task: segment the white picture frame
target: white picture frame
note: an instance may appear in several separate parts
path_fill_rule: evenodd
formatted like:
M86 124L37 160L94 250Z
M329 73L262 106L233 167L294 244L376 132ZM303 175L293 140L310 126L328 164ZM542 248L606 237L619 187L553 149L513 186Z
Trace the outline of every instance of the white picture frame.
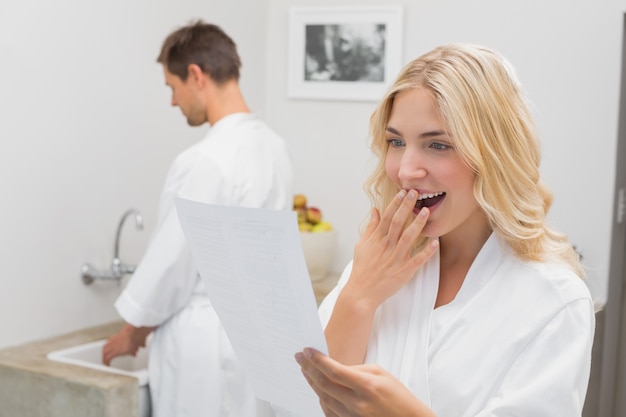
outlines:
M289 19L288 79L288 98L295 99L365 101L379 101L401 69L402 61L403 31L403 10L401 5L376 6L291 7Z

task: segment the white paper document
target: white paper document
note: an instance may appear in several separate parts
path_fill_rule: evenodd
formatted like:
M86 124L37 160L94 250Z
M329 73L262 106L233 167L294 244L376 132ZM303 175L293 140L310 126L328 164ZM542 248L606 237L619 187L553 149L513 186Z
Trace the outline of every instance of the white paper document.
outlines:
M327 348L310 279L302 250L295 212L212 205L176 198L178 216L195 262L216 311L230 340L232 346L257 396L303 417L318 417L323 415L317 396L303 376L293 355L305 347L312 347L327 354Z

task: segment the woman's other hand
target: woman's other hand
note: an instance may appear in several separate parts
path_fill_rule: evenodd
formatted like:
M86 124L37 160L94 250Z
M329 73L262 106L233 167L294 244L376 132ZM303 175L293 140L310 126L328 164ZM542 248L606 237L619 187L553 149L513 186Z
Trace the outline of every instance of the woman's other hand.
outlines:
M343 365L327 356L311 348L307 348L296 354L296 361L300 364L302 371L308 382L320 399L320 404L327 417L376 417L380 416L391 417L435 417L434 413L423 403L418 399L397 379L379 366L373 365L355 365L351 366Z

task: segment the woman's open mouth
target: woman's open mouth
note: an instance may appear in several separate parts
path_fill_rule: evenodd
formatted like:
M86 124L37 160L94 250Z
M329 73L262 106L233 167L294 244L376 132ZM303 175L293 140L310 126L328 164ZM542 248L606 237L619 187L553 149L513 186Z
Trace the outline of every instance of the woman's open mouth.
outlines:
M439 202L445 197L446 193L444 192L437 192L439 193L425 194L420 194L416 203L415 207L418 211L425 207L431 207L435 205Z

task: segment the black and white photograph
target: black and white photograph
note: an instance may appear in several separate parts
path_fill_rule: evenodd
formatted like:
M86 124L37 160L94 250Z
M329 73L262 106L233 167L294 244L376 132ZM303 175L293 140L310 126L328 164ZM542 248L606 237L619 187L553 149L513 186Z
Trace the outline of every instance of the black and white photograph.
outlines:
M304 77L306 81L351 81L380 82L384 81L385 32L386 24L366 23L356 24L306 25Z
M289 98L343 100L378 100L388 85L389 77L399 71L401 58L402 9L397 6L372 6L370 7L320 7L292 8L290 19Z

